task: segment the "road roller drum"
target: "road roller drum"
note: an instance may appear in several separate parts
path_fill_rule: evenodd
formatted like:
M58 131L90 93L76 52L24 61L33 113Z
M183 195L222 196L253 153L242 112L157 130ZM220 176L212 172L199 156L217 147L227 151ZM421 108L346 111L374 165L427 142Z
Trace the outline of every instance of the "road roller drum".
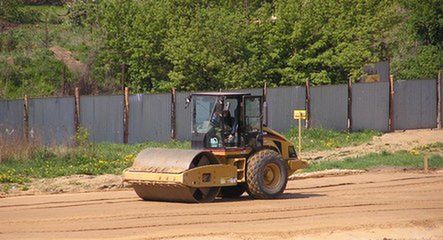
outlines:
M138 196L145 200L168 201L193 202L205 202L212 201L217 196L221 186L230 186L236 184L236 167L220 164L212 153L208 151L194 150L179 150L157 149L144 149L136 158L132 167L126 170L123 175L126 182L131 183Z

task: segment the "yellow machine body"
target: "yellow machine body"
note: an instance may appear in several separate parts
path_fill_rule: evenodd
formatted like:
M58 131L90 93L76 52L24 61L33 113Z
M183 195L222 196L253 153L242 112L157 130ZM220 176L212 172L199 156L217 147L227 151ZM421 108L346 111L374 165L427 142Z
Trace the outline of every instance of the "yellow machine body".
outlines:
M199 202L204 199L195 198L195 193L200 189L205 189L213 187L220 187L233 186L246 182L246 166L248 158L255 151L251 148L230 148L225 149L193 150L149 149L147 149L141 152L137 157L132 167L124 171L123 176L124 181L133 185L139 187L139 191L145 192L145 188L148 187L156 194L148 194L145 199L155 200L193 202ZM266 127L262 130L266 133L263 139L263 148L271 149L280 153L283 159L287 163L288 169L288 176L300 169L308 167L308 162L300 159L296 156L291 157L289 149L294 148L293 144L283 136L270 128ZM190 166L199 155L211 156L210 157L213 164L194 167ZM174 197L171 191L175 193L180 192L179 196Z
M199 110L194 103L194 113L203 109L205 112L197 117L193 115L200 123L193 123L193 132L192 149L188 150L174 149L146 149L138 154L132 166L123 172L123 180L133 186L137 194L144 200L176 201L185 202L206 202L211 201L220 194L224 196L240 196L248 187L248 193L259 198L265 198L275 196L283 192L286 185L287 178L297 170L307 167L308 163L300 159L297 155L293 144L281 134L263 125L260 105L262 101L261 97L252 96L242 93L206 93L200 95L201 101L198 106ZM220 131L224 131L222 136L232 134L231 140L235 140L231 147L227 142L219 143L226 138L215 139L214 134L220 134ZM229 119L242 123L241 129L232 128L228 129L227 124ZM221 127L216 131L206 130L210 122L212 127ZM229 111L237 118L229 118ZM203 118L207 122L201 122L203 115L208 118ZM235 110L229 108L231 104L235 106ZM254 177L260 175L260 180ZM266 182L266 186L261 187Z

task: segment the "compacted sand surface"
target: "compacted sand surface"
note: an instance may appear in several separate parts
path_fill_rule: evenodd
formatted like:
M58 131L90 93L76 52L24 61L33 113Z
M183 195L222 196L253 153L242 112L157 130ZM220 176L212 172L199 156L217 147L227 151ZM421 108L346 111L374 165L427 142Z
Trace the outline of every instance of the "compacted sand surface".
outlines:
M385 239L443 239L443 171L429 173L382 171L343 176L301 179L290 181L282 198L271 200L253 200L244 195L241 199L229 200L218 199L215 203L193 204L158 202L147 202L139 199L132 190L82 193L68 193L51 195L15 196L0 199L0 239L184 239Z

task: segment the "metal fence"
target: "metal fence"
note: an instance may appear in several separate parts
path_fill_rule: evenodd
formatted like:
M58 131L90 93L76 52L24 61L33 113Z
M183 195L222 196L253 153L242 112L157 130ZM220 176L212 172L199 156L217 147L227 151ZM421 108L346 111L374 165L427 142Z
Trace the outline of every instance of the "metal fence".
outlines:
M27 137L40 140L46 144L73 144L76 127L84 127L88 132L90 141L95 142L134 143L148 141L167 141L173 137L180 140L189 140L191 136L191 107L185 107L186 98L191 92L176 92L165 94L144 94L124 95L102 96L84 96L57 98L45 98L25 100L0 100L0 137ZM358 83L351 86L341 85L317 86L308 88L299 86L264 89L252 89L234 90L259 95L266 93L267 124L272 128L282 132L288 132L296 123L293 117L293 109L310 109L310 126L341 130L356 130L371 129L386 131L397 129L430 128L437 127L438 111L438 104L443 97L443 85L439 85L441 91L438 97L437 80L409 80L390 83ZM129 106L128 115L124 114L125 106ZM393 85L393 92L389 91Z
M437 114L437 107L436 80L423 80L419 81L397 81L394 90L394 129L405 129L428 128L435 128L437 124L436 120Z
M280 87L278 88L273 88L269 89L267 93L266 100L268 111L267 115L268 117L268 125L272 128L278 131L284 132L288 131L291 127L295 126L296 123L293 118L293 109L305 109L306 87Z
M29 138L36 139L47 145L53 145L62 144L69 145L73 143L75 130L74 125L74 98L70 97L66 97L62 98L47 98L29 99Z
M324 128L340 130L344 130L348 128L348 112L347 108L348 100L348 95L347 91L348 89L346 85L329 85L327 86L320 86L311 88L311 119L312 127L319 128Z
M171 97L170 94L152 94L148 95L142 94L138 94L130 96L129 101L130 108L128 121L129 125L129 143L132 143L148 141L166 141L170 139L171 120L171 106L170 101Z
M82 96L80 99L80 125L88 131L89 135L89 140L95 142L106 142L123 143L123 96L113 95L115 96Z
M24 100L0 100L0 137L17 138L21 138L23 135L23 122L24 104Z
M352 129L355 130L372 129L385 132L389 130L389 82L381 82L379 83L357 83L352 86L352 125Z

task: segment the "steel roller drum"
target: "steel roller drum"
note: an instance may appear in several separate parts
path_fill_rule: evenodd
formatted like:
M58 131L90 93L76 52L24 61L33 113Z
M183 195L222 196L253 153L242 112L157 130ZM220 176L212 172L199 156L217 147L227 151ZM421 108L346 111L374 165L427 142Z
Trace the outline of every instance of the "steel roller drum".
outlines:
M130 169L132 171L155 173L170 173L177 174L193 168L218 163L217 159L209 151L194 150L160 149L154 148L150 149L146 149L139 153L136 158L133 165ZM220 189L219 187L195 188L190 187L177 183L142 182L138 184L133 184L134 189L138 196L145 200L161 201L184 202L210 202L216 197Z

